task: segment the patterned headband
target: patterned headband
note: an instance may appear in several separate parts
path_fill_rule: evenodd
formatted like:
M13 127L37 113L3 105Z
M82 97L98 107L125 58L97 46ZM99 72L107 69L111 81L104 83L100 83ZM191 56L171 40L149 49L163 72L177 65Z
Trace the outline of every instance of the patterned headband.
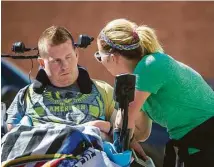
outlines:
M128 45L122 45L113 43L104 33L103 30L100 35L100 39L104 40L108 45L115 49L122 50L133 50L139 47L140 45L140 43L139 42L134 44Z

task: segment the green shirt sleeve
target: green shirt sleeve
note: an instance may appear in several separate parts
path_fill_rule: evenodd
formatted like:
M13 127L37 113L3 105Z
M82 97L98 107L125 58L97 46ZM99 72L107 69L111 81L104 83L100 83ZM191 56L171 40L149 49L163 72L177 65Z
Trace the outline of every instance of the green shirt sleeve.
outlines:
M142 59L137 65L134 71L134 73L136 76L136 89L140 91L144 91L156 94L159 89L166 83L169 77L169 73L170 67L169 69L170 60L169 56L166 55L161 53L153 53L155 54L148 55L143 58Z

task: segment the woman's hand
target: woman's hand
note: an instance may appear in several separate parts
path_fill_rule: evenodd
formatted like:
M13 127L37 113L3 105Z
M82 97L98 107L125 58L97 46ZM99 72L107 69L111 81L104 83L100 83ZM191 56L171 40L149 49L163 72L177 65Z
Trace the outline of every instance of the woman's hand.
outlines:
M115 122L115 127L118 128L122 128L122 124L123 120L122 118L122 114L121 110L118 110L116 115Z
M142 157L138 157L140 158L144 160L144 161L148 159L147 156L144 151L142 147L138 141L134 138L133 139L130 143L130 148L132 149Z

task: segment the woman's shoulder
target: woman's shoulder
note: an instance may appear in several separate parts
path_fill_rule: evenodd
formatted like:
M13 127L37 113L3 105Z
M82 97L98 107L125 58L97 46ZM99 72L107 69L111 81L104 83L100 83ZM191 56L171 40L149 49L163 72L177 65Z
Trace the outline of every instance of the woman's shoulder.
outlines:
M142 59L142 61L145 61L150 62L150 61L154 62L159 61L165 61L173 59L172 57L165 53L159 52L155 52L157 53L152 53L144 56Z
M158 52L150 54L144 56L138 64L138 66L153 67L165 67L169 65L170 63L170 65L174 63L172 62L176 61L170 56L164 53Z

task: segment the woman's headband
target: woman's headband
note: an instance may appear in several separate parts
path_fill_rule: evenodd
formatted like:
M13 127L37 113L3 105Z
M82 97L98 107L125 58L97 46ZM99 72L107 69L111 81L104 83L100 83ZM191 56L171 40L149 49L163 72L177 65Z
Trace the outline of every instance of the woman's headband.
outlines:
M128 45L124 45L116 44L109 39L105 34L103 31L100 33L100 39L103 40L110 46L114 49L123 50L133 50L139 47L140 45L140 43L138 42L134 44Z

